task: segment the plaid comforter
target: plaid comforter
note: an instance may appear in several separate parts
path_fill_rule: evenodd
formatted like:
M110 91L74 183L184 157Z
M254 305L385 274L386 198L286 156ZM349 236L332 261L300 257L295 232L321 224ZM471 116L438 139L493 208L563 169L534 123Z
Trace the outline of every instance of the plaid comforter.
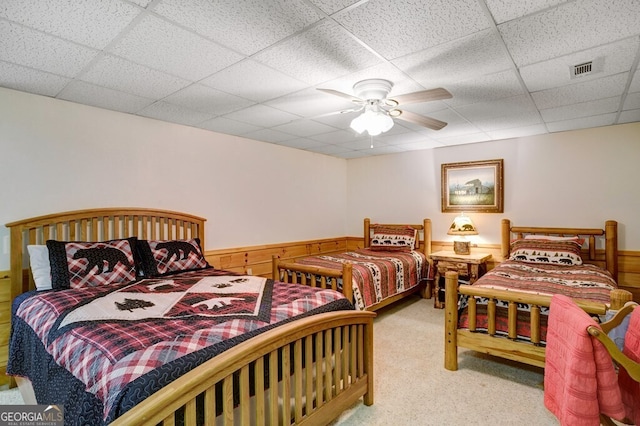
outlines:
M307 314L354 308L339 292L273 281L258 277L230 275L224 271L209 269L203 271L189 272L157 279L148 279L124 285L43 292L38 292L22 301L15 309L8 373L31 378L38 397L38 372L40 361L33 365L30 343L26 336L34 333L49 357L81 383L87 394L94 396L101 406L101 421L110 422L137 402L125 400L135 393L138 402L176 378L178 371L186 372L235 344L279 324ZM78 401L46 401L48 402L76 404ZM134 393L128 388L133 384L137 387Z
M297 260L297 263L315 266L341 270L343 263L352 263L352 284L355 303L357 308L363 310L391 296L401 293L418 285L422 280L427 279L429 270L426 256L422 253L415 250L408 252L396 251L392 252L367 249L360 249L356 251L332 255L313 256Z
M543 295L561 294L579 300L610 303L610 290L618 287L608 271L593 265L562 266L549 264L538 264L507 260L499 264L476 281L473 286ZM530 305L518 303L518 319L517 336L525 340L530 337L530 326L529 319ZM508 302L497 301L497 308L496 329L497 333L505 335L508 330L508 319L507 314ZM488 300L484 298L477 298L477 330L486 330L488 325L486 310ZM459 329L468 327L467 304L467 296L462 296L459 303ZM541 306L541 339L545 341L548 308Z

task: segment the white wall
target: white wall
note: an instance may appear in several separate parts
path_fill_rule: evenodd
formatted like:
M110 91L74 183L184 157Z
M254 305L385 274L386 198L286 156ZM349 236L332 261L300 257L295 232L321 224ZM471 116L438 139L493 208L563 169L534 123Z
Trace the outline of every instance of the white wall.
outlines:
M479 230L480 235L471 237L475 242L500 243L500 219L509 217L515 225L532 226L557 226L602 227L607 219L619 221L619 248L640 251L640 122L621 125L521 138L350 160L348 166L348 187L347 232L351 235L361 235L362 217L371 217L372 221L392 223L420 223L425 216L432 219L434 240L450 241L454 238L445 234L456 214L441 212L441 164L504 158L504 214L469 213Z
M607 219L619 220L620 249L640 250L640 189L640 123L365 158L348 161L279 146L0 88L0 224L47 213L95 207L124 206L156 207L192 213L207 218L207 249L236 247L362 234L362 218L369 217L374 221L420 223L425 216L433 220L434 240L450 241L446 231L455 214L440 212L440 167L444 163L504 158L504 214L470 214L481 234L470 238L478 242L499 243L499 219L506 217L521 225L601 227ZM9 231L0 225L0 271L10 268L3 242Z
M207 131L0 88L0 264L0 270L9 269L9 259L3 244L9 230L2 225L9 222L54 212L97 207L152 207L187 212L207 218L206 249L248 246L279 242L345 236L345 226L347 161L327 156Z

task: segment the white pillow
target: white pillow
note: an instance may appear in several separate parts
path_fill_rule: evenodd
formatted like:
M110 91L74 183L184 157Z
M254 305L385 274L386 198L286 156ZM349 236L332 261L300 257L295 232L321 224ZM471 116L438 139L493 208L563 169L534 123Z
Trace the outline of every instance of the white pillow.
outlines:
M40 291L43 290L48 290L52 289L51 268L50 266L49 253L48 249L46 245L27 245L27 249L29 254L31 270L34 278L36 289Z

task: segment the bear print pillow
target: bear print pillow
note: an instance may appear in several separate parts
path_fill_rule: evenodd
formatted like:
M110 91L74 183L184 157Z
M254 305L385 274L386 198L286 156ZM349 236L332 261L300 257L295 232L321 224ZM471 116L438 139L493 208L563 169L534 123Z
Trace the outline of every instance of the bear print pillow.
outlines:
M138 240L136 245L142 270L145 277L155 277L180 272L210 268L203 255L199 238L194 239L176 240Z
M131 238L114 240L102 242L71 242L48 240L46 244L49 251L49 258L51 269L52 288L57 289L92 287L134 281L136 277L136 263L134 257L135 237Z

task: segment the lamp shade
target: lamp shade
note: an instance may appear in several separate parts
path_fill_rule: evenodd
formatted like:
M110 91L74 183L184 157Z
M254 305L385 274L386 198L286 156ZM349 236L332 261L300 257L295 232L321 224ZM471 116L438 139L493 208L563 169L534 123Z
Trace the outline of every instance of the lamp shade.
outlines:
M471 219L463 214L456 217L450 227L447 233L449 235L477 235L478 233L476 228Z

